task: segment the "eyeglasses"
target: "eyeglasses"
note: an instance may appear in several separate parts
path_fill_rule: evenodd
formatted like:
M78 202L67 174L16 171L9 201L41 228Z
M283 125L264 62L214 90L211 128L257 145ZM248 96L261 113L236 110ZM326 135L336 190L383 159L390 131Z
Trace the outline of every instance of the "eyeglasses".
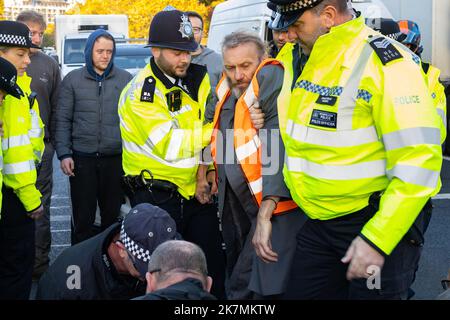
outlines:
M448 290L450 287L450 280L446 279L442 280L441 279L441 284L444 290Z
M202 28L197 27L193 27L193 30L194 34L198 34L202 32Z

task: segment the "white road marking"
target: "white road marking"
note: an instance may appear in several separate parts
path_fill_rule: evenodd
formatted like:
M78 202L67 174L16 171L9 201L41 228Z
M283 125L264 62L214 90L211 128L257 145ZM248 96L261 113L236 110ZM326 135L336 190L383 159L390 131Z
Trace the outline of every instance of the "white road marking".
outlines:
M71 216L69 215L59 215L57 216L51 216L50 218L51 222L60 222L69 221L71 220Z
M57 195L53 195L52 194L51 199L70 199L70 197L68 196Z
M450 199L450 194L448 193L444 193L446 194L439 194L433 197L432 199L435 200L445 200Z

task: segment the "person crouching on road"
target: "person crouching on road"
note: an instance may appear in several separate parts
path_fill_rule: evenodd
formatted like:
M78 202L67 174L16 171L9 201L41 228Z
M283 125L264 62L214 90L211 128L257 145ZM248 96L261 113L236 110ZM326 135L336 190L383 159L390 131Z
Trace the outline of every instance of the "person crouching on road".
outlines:
M63 251L40 279L35 299L42 300L126 300L143 295L145 291L145 277L153 252L158 245L166 241L181 238L177 233L175 222L166 211L149 204L140 204L130 210L121 223L117 222L101 233Z

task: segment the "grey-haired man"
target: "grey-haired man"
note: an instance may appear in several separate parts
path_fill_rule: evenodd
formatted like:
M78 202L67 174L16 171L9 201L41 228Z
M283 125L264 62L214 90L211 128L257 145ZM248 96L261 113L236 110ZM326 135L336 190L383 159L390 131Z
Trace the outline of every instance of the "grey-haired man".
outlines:
M33 273L33 279L38 279L48 267L49 263L49 255L51 244L50 219L50 208L53 180L53 168L52 164L54 153L54 148L51 142L51 132L53 127L54 115L57 105L58 89L61 82L61 73L57 62L53 59L38 49L30 49L30 58L31 62L27 68L27 74L32 78L31 89L37 93L37 97L39 108L41 118L45 125L45 134L44 139L45 147L36 184L38 189L42 194L42 202L44 206L44 213L41 219L36 220L35 231L35 263ZM37 46L41 46L43 41L43 36L46 29L46 23L42 15L34 11L23 11L17 16L16 20L27 25L30 30L32 42Z

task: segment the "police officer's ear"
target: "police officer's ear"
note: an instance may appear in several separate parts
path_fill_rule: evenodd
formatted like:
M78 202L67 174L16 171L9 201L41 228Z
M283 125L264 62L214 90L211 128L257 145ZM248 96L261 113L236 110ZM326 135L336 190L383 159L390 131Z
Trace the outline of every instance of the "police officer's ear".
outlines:
M335 6L331 5L326 5L328 6L325 6L320 14L322 22L322 25L328 29L329 30L334 26L338 24L338 23L337 19L339 14L338 10Z
M151 48L152 54L155 58L156 59L158 59L161 53L161 49L156 47L153 47Z
M123 259L125 259L128 255L125 247L123 243L119 240L118 240L114 242L114 246L115 245L120 257Z

